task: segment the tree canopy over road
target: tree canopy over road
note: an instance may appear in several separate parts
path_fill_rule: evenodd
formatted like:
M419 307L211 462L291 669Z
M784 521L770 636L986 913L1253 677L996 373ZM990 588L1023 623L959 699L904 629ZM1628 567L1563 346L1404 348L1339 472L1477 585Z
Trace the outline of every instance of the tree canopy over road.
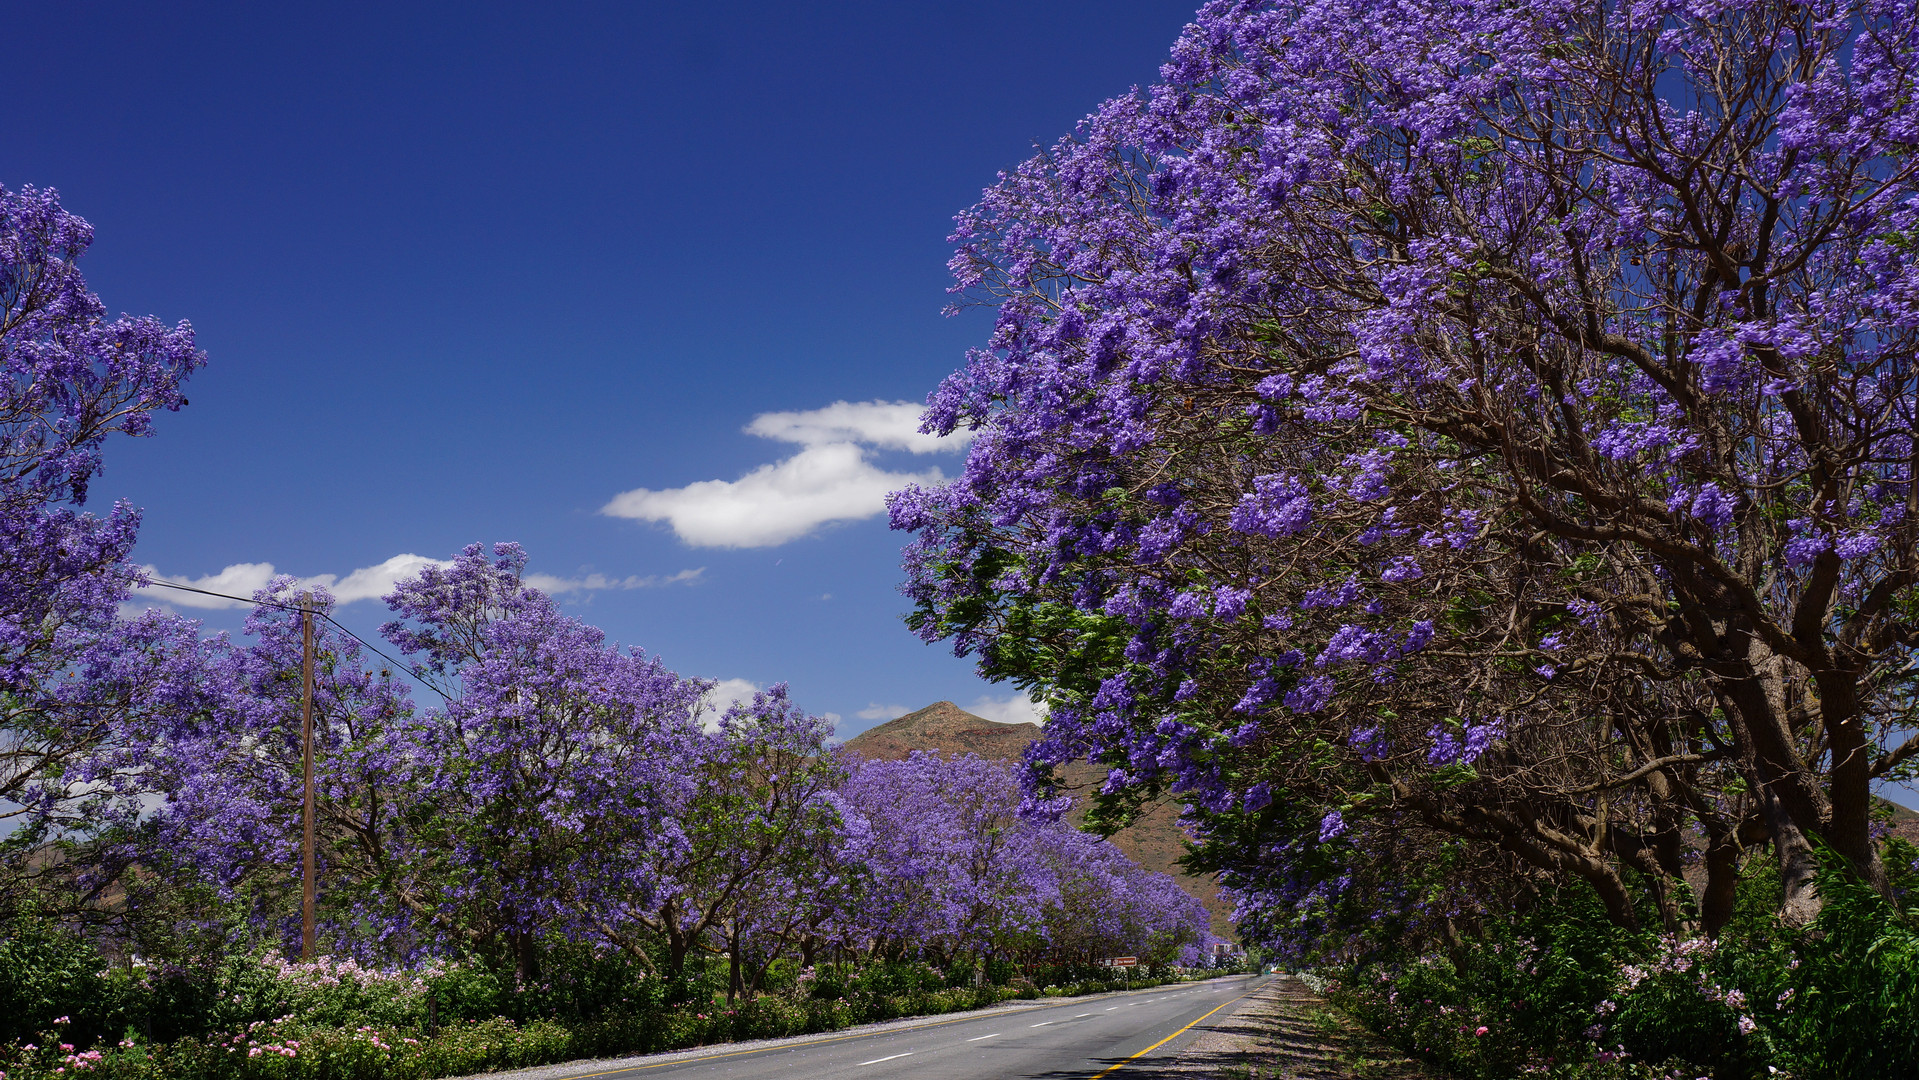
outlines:
M893 523L919 535L908 557L917 629L1046 697L1051 714L1038 764L1088 758L1110 767L1114 802L1168 787L1194 802L1211 831L1207 858L1240 889L1243 916L1270 943L1317 947L1329 929L1403 917L1427 928L1545 882L1586 882L1617 924L1635 926L1642 882L1665 926L1725 924L1744 851L1774 852L1789 924L1815 917L1815 847L1826 846L1876 889L1890 888L1872 828L1872 785L1907 776L1918 743L1911 713L1919 522L1919 247L1919 20L1903 2L1217 2L1204 6L1152 88L1106 102L1070 136L1008 173L958 222L955 292L997 311L992 337L932 398L928 430L978 429L962 479L894 497ZM1681 897L1695 858L1705 861L1697 908Z

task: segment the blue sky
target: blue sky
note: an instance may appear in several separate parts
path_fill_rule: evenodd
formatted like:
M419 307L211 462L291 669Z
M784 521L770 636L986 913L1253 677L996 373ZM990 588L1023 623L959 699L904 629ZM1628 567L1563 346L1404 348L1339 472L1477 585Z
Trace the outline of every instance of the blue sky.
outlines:
M470 541L518 540L572 611L688 674L763 685L784 679L811 711L837 713L842 736L941 698L1013 719L1023 710L940 646L925 646L903 629L897 553L904 538L886 529L876 493L894 477L956 470L959 454L913 442L909 410L833 406L920 401L986 332L983 313L944 318L949 222L987 183L1111 95L1149 80L1193 8L1192 0L967 3L426 5L44 4L14 10L0 48L0 184L52 186L98 233L83 268L110 310L191 320L211 361L152 440L114 444L94 499L126 498L147 512L137 557L168 577L245 588L271 567L369 597L412 556L443 559ZM369 636L385 609L366 598L344 605L341 619ZM240 612L183 608L215 629L238 627Z

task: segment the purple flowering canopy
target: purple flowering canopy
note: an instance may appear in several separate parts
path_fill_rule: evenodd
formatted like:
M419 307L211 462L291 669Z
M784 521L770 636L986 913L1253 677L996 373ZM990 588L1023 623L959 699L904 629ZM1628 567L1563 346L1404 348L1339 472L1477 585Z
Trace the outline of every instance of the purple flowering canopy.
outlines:
M926 430L978 429L961 479L893 497L893 525L919 534L906 557L916 628L1047 697L1052 711L1037 765L1087 758L1111 767L1110 799L1175 788L1233 849L1217 864L1240 891L1243 915L1270 933L1369 881L1384 904L1414 876L1403 845L1419 832L1470 851L1486 881L1587 881L1622 924L1635 921L1628 881L1644 875L1667 922L1724 923L1742 851L1768 843L1779 859L1788 919L1811 917L1815 842L1884 887L1870 821L1872 783L1903 776L1918 745L1910 712L1919 500L1919 15L1910 1L1834 2L1219 0L1200 9L1153 88L1106 102L1069 137L1002 177L957 223L956 293L997 310L991 340L931 397ZM1682 874L1702 857L1707 886L1689 901Z
M220 636L200 643L190 661L182 661L182 687L189 689L136 757L143 785L165 798L126 845L141 864L168 878L207 886L215 897L239 905L265 933L297 949L301 934L300 907L304 780L300 714L302 645L301 615L290 606L305 596L324 614L333 603L325 589L296 590L294 578L279 577L262 590L244 628L253 641L243 646ZM360 644L320 617L315 619L314 717L321 931L344 952L418 952L438 937L416 848L421 841L410 815L419 806L410 789L418 766L419 721L405 683L366 662ZM365 941L354 941L349 931L373 927Z
M387 639L422 662L421 680L447 694L444 703L418 708L392 670L377 670L354 641L323 620L317 624L315 696L321 934L329 950L377 960L452 953L484 955L536 980L543 950L562 939L620 951L674 987L701 953L728 957L730 995L758 991L773 960L797 952L807 961L825 945L871 954L939 959L1062 951L1085 958L1127 951L1171 961L1183 947L1209 943L1206 913L1165 875L1143 871L1109 844L1051 816L1022 815L1019 783L1004 763L921 754L901 763L864 762L830 752L831 725L792 704L782 684L707 720L707 682L680 678L637 650L621 650L520 580L525 558L517 544L468 549L395 588ZM266 937L296 947L301 863L300 620L294 579L278 579L259 595L244 647L218 637L182 651L175 721L156 731L130 763L163 801L127 848L146 868L239 906Z
M1142 869L1108 841L1077 829L1058 816L1064 804L1053 804L1051 813L1022 813L1018 779L1006 764L972 755L917 751L900 761L848 760L849 773L838 794L845 834L840 854L857 886L837 928L846 939L869 943L881 955L921 954L945 964L972 957L1056 954L1088 962L1103 956L1135 954L1153 963L1172 962L1186 948L1212 944L1206 911L1167 875Z
M445 701L416 708L405 683L365 661L358 644L322 621L316 628L316 766L323 931L331 950L377 957L470 951L509 962L523 977L533 975L542 938L619 940L620 911L656 900L664 887L654 869L662 851L684 845L679 823L692 801L700 731L696 715L707 684L680 678L643 652L606 645L602 632L560 612L552 599L520 582L525 556L516 544L500 544L489 553L478 544L398 585L387 601L400 617L383 628L390 641L422 662L421 678L446 692ZM252 645L209 641L202 669L210 701L196 723L176 723L149 755L146 780L166 798L153 821L145 861L215 887L223 898L244 903L286 943L298 941L302 768L299 719L301 631L291 579L265 589L247 627Z
M170 712L182 686L178 655L195 644L189 624L159 614L120 624L114 614L139 574L127 560L139 523L139 513L121 503L100 517L81 510L110 435L149 435L153 412L181 408L183 380L205 361L187 324L169 327L151 318L110 318L75 266L93 238L90 224L64 210L53 190L0 191L0 523L0 828L11 829L0 851L0 901L9 901L21 879L38 873L11 856L53 841L69 842L133 818L139 785L126 756L125 730Z

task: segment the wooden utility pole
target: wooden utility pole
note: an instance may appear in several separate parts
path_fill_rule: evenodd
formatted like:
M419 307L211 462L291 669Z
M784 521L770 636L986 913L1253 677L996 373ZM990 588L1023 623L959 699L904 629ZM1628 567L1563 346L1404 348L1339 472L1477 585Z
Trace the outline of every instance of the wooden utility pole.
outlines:
M312 598L309 594L301 597L303 654L302 661L302 731L304 766L304 804L302 961L311 960L314 951L316 928L316 883L315 850L316 844L313 711L314 649Z

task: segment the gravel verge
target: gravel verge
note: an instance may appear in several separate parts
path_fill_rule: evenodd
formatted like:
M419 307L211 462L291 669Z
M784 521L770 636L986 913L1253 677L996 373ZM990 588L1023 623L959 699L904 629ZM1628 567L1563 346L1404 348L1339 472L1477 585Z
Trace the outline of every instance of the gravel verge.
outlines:
M1159 1073L1175 1080L1428 1080L1429 1074L1378 1042L1330 1006L1295 976L1281 976L1244 997L1231 1011L1223 1011L1202 1024L1199 1036Z

